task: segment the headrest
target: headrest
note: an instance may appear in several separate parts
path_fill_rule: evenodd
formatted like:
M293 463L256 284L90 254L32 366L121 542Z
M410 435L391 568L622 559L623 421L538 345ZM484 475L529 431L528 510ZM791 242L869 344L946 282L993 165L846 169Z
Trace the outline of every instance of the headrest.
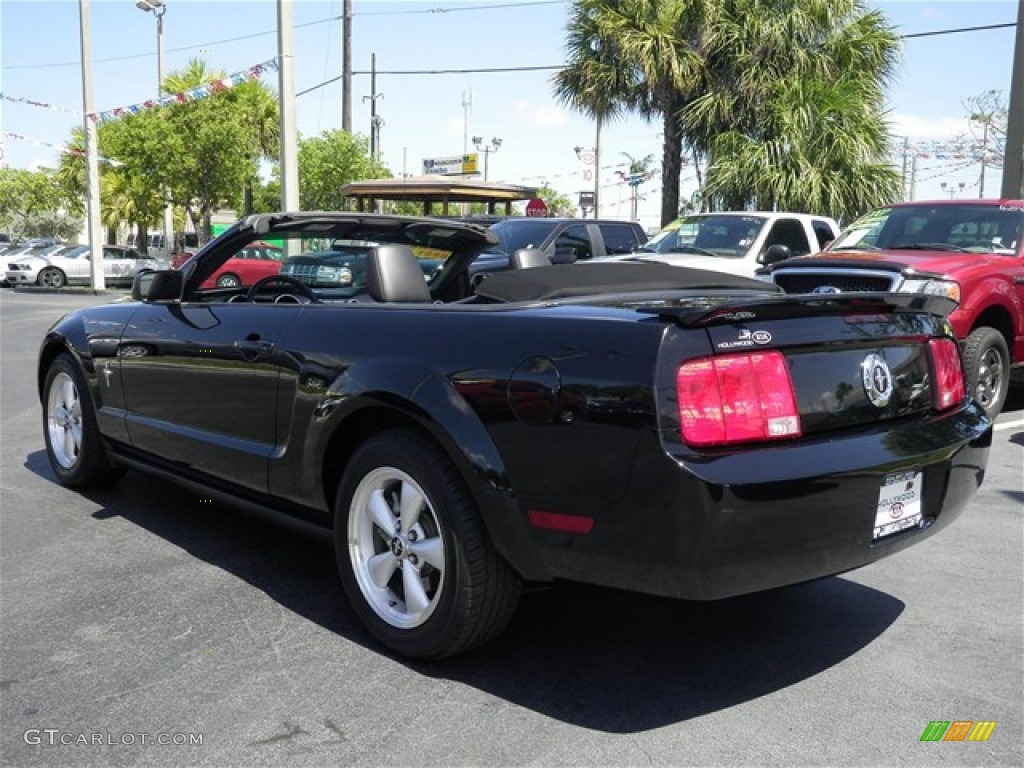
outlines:
M416 257L407 246L398 244L379 245L369 251L367 263L366 290L375 301L408 303L417 302L430 302L432 298L423 272Z

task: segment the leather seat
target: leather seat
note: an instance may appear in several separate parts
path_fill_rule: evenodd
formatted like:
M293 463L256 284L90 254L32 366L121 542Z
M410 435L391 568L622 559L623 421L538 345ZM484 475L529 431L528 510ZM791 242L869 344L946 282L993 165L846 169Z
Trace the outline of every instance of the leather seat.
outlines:
M394 303L428 303L432 301L430 291L416 257L407 246L398 244L386 244L374 248L369 252L367 260L366 287L368 294L376 301Z

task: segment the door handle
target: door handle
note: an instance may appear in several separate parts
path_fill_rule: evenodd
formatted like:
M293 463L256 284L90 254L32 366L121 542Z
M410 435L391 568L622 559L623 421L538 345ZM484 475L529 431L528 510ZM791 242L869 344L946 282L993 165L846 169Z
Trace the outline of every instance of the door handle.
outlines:
M267 354L273 351L275 346L273 342L257 339L246 339L233 342L233 347L244 354L252 354L256 355Z

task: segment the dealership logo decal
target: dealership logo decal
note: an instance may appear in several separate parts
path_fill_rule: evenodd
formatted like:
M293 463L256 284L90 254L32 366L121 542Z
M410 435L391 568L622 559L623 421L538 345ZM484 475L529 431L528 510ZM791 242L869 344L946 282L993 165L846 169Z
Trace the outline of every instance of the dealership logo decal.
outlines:
M997 724L997 721L930 721L920 739L921 742L950 741L972 741L983 742L988 740Z
M772 336L770 332L763 330L757 330L741 329L736 341L720 343L716 346L720 349L742 348L769 344L772 340Z
M876 353L871 353L861 363L862 384L869 401L878 408L882 408L888 404L893 392L893 382L891 373L888 365L884 358Z

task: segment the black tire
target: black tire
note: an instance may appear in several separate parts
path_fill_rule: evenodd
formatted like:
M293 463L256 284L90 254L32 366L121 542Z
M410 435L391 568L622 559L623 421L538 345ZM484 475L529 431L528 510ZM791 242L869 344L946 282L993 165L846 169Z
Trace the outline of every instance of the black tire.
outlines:
M239 277L232 273L226 273L219 276L216 281L216 286L220 288L236 288L241 285L241 281Z
M66 276L58 267L46 267L40 271L37 277L37 285L44 287L58 289L63 288L66 284Z
M48 460L59 482L64 486L77 488L110 484L122 476L124 471L111 463L98 428L93 404L83 376L73 358L68 353L61 353L51 364L46 375L43 391L43 428Z
M963 358L966 376L967 393L981 405L989 416L993 418L999 414L1005 402L1008 392L1011 368L1010 356L1005 338L996 329L982 326L971 332L963 345Z
M337 491L334 516L336 557L343 586L354 609L368 630L386 647L405 657L438 660L486 643L504 629L517 608L521 587L518 577L493 548L471 495L449 458L427 436L411 430L392 430L376 435L360 447L349 462ZM406 520L393 513L405 504Z

